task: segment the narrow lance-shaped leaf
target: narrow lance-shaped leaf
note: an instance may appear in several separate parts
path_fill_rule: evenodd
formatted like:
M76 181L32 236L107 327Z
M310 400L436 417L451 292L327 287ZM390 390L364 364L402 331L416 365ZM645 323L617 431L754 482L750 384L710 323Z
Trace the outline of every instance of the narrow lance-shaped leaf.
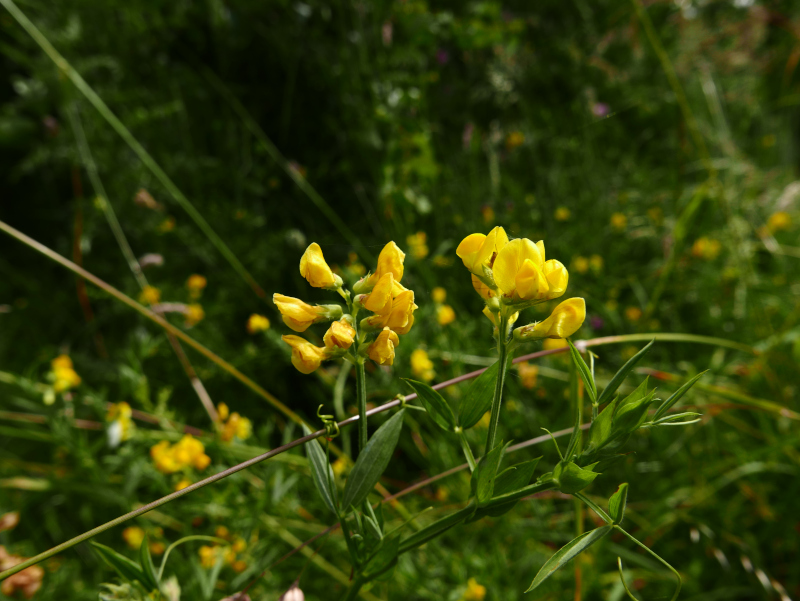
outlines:
M403 423L404 410L400 410L377 430L359 456L345 486L342 503L343 511L348 511L351 506L358 506L364 501L387 467L399 439Z
M600 448L608 439L611 433L614 413L620 397L616 397L613 401L606 406L592 423L589 430L588 443L583 455L588 455Z
M623 519L626 506L628 491L628 483L623 483L618 487L617 491L613 494L609 500L609 514L612 519L614 524L620 524Z
M580 353L571 341L568 340L572 360L576 367L580 376L584 383L585 389L592 402L595 403L597 399L597 389L589 367L585 362Z
M476 497L479 505L485 504L492 498L498 469L506 449L510 443L503 445L498 445L484 457L481 460L478 464L473 477L476 483Z
M655 341L654 339L644 347L639 352L626 362L623 366L614 376L597 399L597 404L601 405L611 399L612 395L616 392L627 376L635 366L649 351Z
M456 424L456 418L452 409L444 398L428 384L409 379L404 379L416 392L419 399L434 422L446 431L452 431Z
M465 429L469 429L475 425L491 407L496 382L500 367L499 361L486 369L479 377L475 379L467 391L460 407L458 418L459 425Z
M308 458L312 476L316 488L325 504L333 513L338 515L337 502L337 494L332 470L325 452L317 439L313 439L305 443L305 447ZM303 425L303 431L307 436L311 431L307 426Z
M545 563L537 574L529 588L525 592L529 592L535 589L539 586L558 569L585 550L593 544L608 534L611 530L613 526L604 526L599 528L585 533L575 538L557 552Z
M541 458L541 457L535 459L514 465L496 476L494 487L493 496L498 496L514 492L528 485Z
M134 581L145 583L145 577L140 566L128 558L118 553L109 547L93 541L91 541L91 545L98 553L104 561L122 577L126 580L133 582Z
M652 421L657 421L679 401L684 395L708 370L706 370L698 374L684 384L669 397L658 409Z
M382 540L380 546L371 559L369 559L364 569L364 576L368 579L372 579L391 567L396 560L399 551L400 539L399 534Z
M139 558L143 575L145 579L144 582L150 590L157 589L159 588L159 580L154 566L149 548L149 541L146 534L140 546L139 554Z

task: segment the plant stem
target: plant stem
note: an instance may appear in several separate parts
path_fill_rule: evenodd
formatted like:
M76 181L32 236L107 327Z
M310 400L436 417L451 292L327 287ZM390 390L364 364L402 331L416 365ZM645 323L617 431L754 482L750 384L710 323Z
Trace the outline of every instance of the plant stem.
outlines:
M353 566L358 566L358 561L355 550L349 531L347 527L346 516L340 516L340 526L351 558L351 562Z
M501 317L498 329L498 350L500 367L497 378L494 395L491 408L491 416L485 451L485 456L494 448L502 398L502 393L507 367L508 345L507 339L508 321L508 317Z
M362 587L365 583L363 579L359 576L353 580L350 588L344 601L351 601L357 598L359 592Z
M363 451L367 443L368 439L366 396L366 383L364 363L363 357L356 360L356 386L358 409L359 418L358 427L359 453Z
M654 557L674 574L677 579L677 588L670 601L675 601L679 595L682 585L682 579L678 571L672 566L651 549L630 534L618 525L613 527L622 533L633 542Z
M458 434L462 449L467 460L469 466L470 472L474 472L476 468L476 462L473 454L466 437L465 433L463 429L459 429Z

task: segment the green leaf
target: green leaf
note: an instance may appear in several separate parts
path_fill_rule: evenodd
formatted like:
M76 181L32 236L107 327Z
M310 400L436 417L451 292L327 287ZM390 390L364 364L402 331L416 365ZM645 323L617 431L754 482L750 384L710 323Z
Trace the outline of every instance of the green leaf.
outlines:
M118 553L109 547L93 541L89 544L91 544L103 560L123 578L131 582L136 581L146 584L146 578L140 566L128 558Z
M139 551L139 559L143 575L145 579L143 582L148 588L148 590L159 589L159 579L156 573L149 548L149 543L147 535L145 535Z
M344 512L348 511L351 506L358 506L364 501L387 467L398 441L403 424L404 410L400 410L378 429L361 452L349 477L345 486L342 504Z
M647 392L648 378L646 378L636 389L633 393L618 403L616 411L613 420L611 438L632 433L645 421L648 409L654 398L655 390L648 394Z
M609 533L613 527L608 525L585 533L575 538L557 552L545 563L537 574L529 588L525 592L530 592L539 586L558 569Z
M589 431L588 440L584 455L587 455L601 448L609 438L613 423L613 416L620 397L616 397L613 401L606 406L592 423Z
M517 464L505 470L496 477L494 488L493 496L498 496L514 492L528 485L541 458L541 457L529 461Z
M399 534L382 540L379 548L365 566L363 574L368 579L373 579L392 567L396 561L399 549L400 541Z
M313 439L305 443L305 447L311 469L312 477L316 488L325 504L334 514L338 515L337 502L337 493L334 481L333 472L325 452L317 439ZM307 436L311 431L304 423L303 430Z
M709 370L705 370L697 375L684 384L667 399L658 409L652 421L657 421L682 398L683 395Z
M470 387L467 391L460 407L458 418L459 425L465 429L469 429L475 425L491 407L500 366L499 361L486 369L479 377L475 379Z
M623 366L614 376L597 400L597 404L601 405L610 400L612 396L618 389L630 372L635 366L649 351L655 341L654 339L623 365Z
M438 425L445 431L452 431L456 424L456 418L452 409L444 398L428 384L409 379L404 379L417 393L419 399L422 403L430 416L434 421Z
M609 500L609 514L612 519L614 524L620 524L623 519L626 506L628 491L628 483L623 483L618 487L617 491L613 494Z
M597 398L597 392L596 385L592 376L591 371L579 352L572 342L568 340L571 356L580 376L584 383L586 391L593 403L595 403Z
M479 462L473 475L473 479L475 482L475 493L479 506L485 504L492 498L494 491L495 481L499 467L506 449L510 443L503 445L498 445L484 457Z
M570 462L568 463L560 462L554 470L553 477L559 484L559 489L563 492L569 494L573 494L582 490L592 483L592 481L601 474L593 472L594 464L585 468L580 467L574 463Z

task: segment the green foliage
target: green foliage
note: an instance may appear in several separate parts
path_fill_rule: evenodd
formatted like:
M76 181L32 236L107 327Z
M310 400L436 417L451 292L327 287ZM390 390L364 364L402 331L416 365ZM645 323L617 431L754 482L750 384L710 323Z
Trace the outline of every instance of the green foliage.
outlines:
M493 396L496 381L498 376L499 368L499 361L487 368L487 369L471 383L460 406L458 420L460 427L467 429L472 428L490 408Z

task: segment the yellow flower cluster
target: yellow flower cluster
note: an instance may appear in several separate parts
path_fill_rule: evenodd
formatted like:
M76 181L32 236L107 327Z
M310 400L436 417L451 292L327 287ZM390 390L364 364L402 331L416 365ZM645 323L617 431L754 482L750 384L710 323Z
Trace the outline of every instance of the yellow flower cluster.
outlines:
M437 321L441 326L445 326L455 321L456 317L455 311L453 309L450 305L444 304L447 296L445 289L441 287L435 287L432 292L432 297L436 305L436 313Z
M483 601L486 595L486 587L477 583L475 578L470 578L467 583L467 589L461 601Z
M466 237L459 245L456 252L472 275L473 288L485 301L487 306L484 312L497 326L497 315L513 323L522 309L562 296L568 284L568 271L558 260L546 260L544 242L540 241L535 243L525 238L510 240L502 227L496 227L487 235L476 233ZM585 304L582 298L573 298L563 302L554 309L550 317L543 322L517 329L514 336L526 340L552 337L563 338L572 335L582 324L585 318Z
M788 230L792 224L791 216L787 212L779 211L772 214L768 219L767 226L771 233L774 233L781 230Z
M315 323L332 322L323 337L324 347L319 347L298 336L285 334L281 339L291 347L293 365L302 373L308 374L316 370L323 360L347 356L352 345L358 339L358 354L368 356L381 365L392 365L394 358L394 349L399 343L398 334L407 334L414 322L413 312L416 308L413 291L406 289L401 283L405 255L394 242L389 242L380 253L376 272L366 275L352 288L358 295L352 300L352 313L344 314L340 305L311 305L301 300L275 293L273 298L285 324L297 332L302 332ZM312 243L306 250L300 262L300 273L312 286L336 291L350 302L350 293L342 288L342 279L330 269L318 244ZM358 335L355 318L361 307L374 313L359 324L362 335ZM366 345L366 335L370 332L379 332L372 344Z
M220 429L220 436L223 441L230 442L234 437L245 441L252 434L252 422L247 418L242 416L237 412L230 413L228 406L224 403L220 403L217 407Z
M56 393L63 392L67 390L79 386L82 380L74 369L72 361L68 355L62 354L51 361L51 377L54 383L53 388Z
M530 390L536 387L539 371L538 366L531 364L526 361L518 364L517 367L521 382L523 387Z
M721 244L718 240L704 236L697 239L692 246L691 252L694 257L710 261L716 259L721 251Z
M176 443L172 445L167 441L162 441L151 447L150 454L157 469L162 472L168 474L175 473L187 468L193 468L201 471L207 468L211 461L210 457L206 454L203 443L195 438L190 434L186 434Z
M407 241L411 255L416 259L420 260L425 258L429 253L429 249L427 245L427 234L421 231L407 237Z
M144 304L151 305L157 304L160 300L161 296L161 293L159 289L153 286L148 285L144 286L139 296L139 301Z
M132 410L127 401L109 405L106 420L109 424L108 429L108 434L109 442L111 447L116 447L120 442L128 440L133 436L135 426L131 418L132 414Z
M203 307L200 304L194 303L186 306L185 315L185 325L187 328L192 327L204 319L205 315Z
M595 254L588 258L581 256L575 257L572 262L571 269L582 274L587 272L591 268L594 272L599 273L603 267L603 258Z
M202 545L198 552L200 558L201 564L204 568L211 569L221 560L226 565L230 565L235 572L242 573L247 567L247 563L239 557L246 550L247 545L245 540L238 536L231 535L228 528L224 526L218 526L215 531L215 536L227 540L228 544Z

